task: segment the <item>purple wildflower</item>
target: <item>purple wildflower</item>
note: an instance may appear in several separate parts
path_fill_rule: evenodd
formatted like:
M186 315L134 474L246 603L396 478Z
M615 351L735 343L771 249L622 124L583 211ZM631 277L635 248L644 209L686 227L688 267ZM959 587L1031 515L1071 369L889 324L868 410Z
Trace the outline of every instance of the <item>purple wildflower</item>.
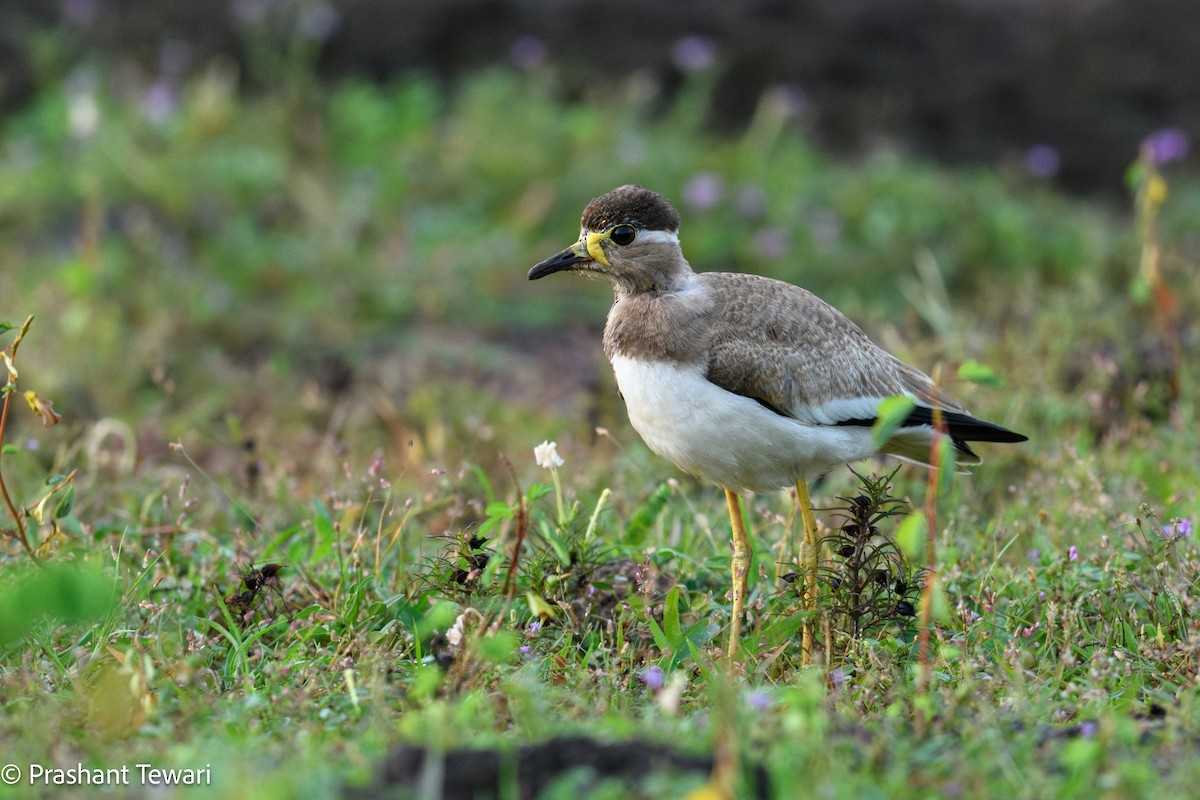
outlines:
M513 64L519 68L526 71L532 70L542 65L546 59L548 52L546 45L540 38L530 35L524 35L517 38L509 48L509 57Z
M699 35L689 35L678 40L672 50L672 59L676 67L686 73L694 73L708 68L714 63L716 56L715 44L711 38Z
M779 84L768 89L765 97L782 113L783 118L792 119L798 117L807 109L809 102L807 93L799 86L795 84Z
M1172 520L1170 525L1163 527L1163 534L1165 538L1172 541L1191 536L1193 527L1192 519L1184 518L1180 519L1178 518Z
M65 0L62 4L62 14L71 22L82 25L87 25L94 20L98 7L98 0Z
M735 208L739 216L748 219L760 219L766 215L768 200L766 192L760 186L748 185L738 191L735 201Z
M746 695L746 703L749 708L756 711L764 711L769 710L772 704L769 695L765 692L761 690L756 690Z
M1026 170L1035 177L1042 178L1053 178L1058 172L1061 165L1061 158L1057 149L1047 144L1038 144L1031 147L1026 151L1024 161Z
M664 672L660 666L652 665L642 670L637 674L640 681L650 689L656 691L662 688L664 681Z
M716 206L721 200L724 193L724 182L719 175L709 172L695 174L685 182L682 191L685 205L696 211L706 211Z
M1034 548L1029 551L1029 557L1032 564L1036 566L1039 562L1040 556L1040 549Z
M235 20L246 25L252 25L257 24L263 20L269 11L270 0L233 0L232 9Z
M1076 546L1073 545L1068 548L1068 561L1072 562L1078 560L1078 550Z
M785 231L777 227L768 227L757 232L753 237L752 246L757 256L763 259L778 259L787 255L789 248L788 238Z
M1147 136L1142 143L1143 153L1147 154L1151 162L1156 166L1162 166L1186 158L1190 152L1190 138L1181 128L1172 127L1157 131Z
M300 29L304 36L310 40L320 42L327 40L336 30L341 22L340 13L329 4L321 3L306 8L301 12L300 23Z
M836 245L840 241L843 230L843 220L841 215L835 210L831 208L818 208L811 213L809 228L813 241L820 247L830 247Z
M151 123L161 123L168 119L175 111L178 105L175 90L165 81L160 80L151 85L143 97L141 104L141 110L144 117Z

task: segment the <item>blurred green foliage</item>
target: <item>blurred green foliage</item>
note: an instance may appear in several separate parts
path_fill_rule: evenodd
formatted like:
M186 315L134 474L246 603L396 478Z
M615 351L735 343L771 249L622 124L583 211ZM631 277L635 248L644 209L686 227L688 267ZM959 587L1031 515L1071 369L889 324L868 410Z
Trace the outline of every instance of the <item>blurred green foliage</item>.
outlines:
M524 268L572 239L578 212L589 198L623 182L639 182L663 192L683 209L685 248L696 268L760 272L803 284L853 311L866 305L897 315L892 299L897 276L910 274L916 252L929 247L950 290L969 299L1027 274L1037 281L1064 282L1086 270L1114 276L1130 256L1131 242L1109 213L1064 198L1017 175L999 175L989 170L952 171L882 151L848 166L817 153L803 136L803 122L768 96L743 134L719 138L703 128L707 83L697 79L664 109L659 93L637 82L599 88L586 102L561 102L550 74L521 75L497 70L465 79L451 90L420 74L387 86L353 80L330 88L246 97L229 71L214 66L193 76L166 111L150 113L144 97L101 80L64 82L0 126L0 257L13 268L0 283L6 304L53 305L64 323L65 345L136 356L148 347L222 348L235 353L301 349L315 339L343 345L424 324L541 328L576 319L598 321L607 303L606 292L563 283L535 293L524 287ZM1167 237L1187 236L1176 221L1165 222Z
M83 627L95 625L117 609L122 587L96 563L55 563L48 566L25 565L16 576L10 574L0 589L0 646L10 646L33 632L65 624Z

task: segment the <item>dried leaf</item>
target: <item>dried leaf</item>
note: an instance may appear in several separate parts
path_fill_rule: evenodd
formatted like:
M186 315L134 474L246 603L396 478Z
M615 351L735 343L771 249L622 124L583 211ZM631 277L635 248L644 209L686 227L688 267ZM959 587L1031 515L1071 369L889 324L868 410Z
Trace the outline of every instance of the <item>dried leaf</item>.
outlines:
M58 424L62 419L61 415L54 410L52 402L41 398L33 391L27 391L23 394L31 410L41 418L44 426L48 428Z

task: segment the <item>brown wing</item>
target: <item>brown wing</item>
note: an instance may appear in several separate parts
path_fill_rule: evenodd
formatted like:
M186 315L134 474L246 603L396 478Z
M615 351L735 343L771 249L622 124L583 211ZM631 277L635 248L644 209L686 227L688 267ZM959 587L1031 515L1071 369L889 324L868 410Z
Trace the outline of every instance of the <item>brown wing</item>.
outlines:
M959 405L935 392L932 380L875 345L857 325L810 292L789 284L759 276L722 273L703 273L696 276L709 287L716 302L712 311L715 333L709 345L708 379L728 390L755 399L783 414L814 424L836 424L873 418L880 399L907 393L922 403L965 414Z

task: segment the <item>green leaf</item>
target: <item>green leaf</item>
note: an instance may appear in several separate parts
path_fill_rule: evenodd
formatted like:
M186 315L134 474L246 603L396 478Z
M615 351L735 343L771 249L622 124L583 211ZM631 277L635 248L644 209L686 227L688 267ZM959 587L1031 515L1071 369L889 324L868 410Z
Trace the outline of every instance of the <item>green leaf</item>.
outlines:
M277 552L284 553L288 561L303 562L307 556L306 551L308 546L307 537L298 536L305 531L302 525L296 524L279 532L262 551L260 557L264 559Z
M944 496L950 492L956 473L956 451L952 438L947 435L937 436L938 460L939 467L937 476L939 496Z
M363 600L363 595L361 589L361 585L353 585L350 591L347 592L345 602L340 613L340 617L348 626L352 627L357 623Z
M893 434L901 427L916 405L912 397L905 395L897 395L883 400L880 404L876 413L876 419L872 427L872 437L875 447L882 447Z
M1148 280L1143 276L1139 274L1131 280L1129 290L1130 297L1137 305L1143 305L1149 302L1152 296L1152 289Z
M64 492L53 512L53 518L57 520L65 517L70 514L73 509L75 494L74 486L69 486Z
M458 604L451 601L438 601L427 613L422 621L422 635L426 635L430 632L436 630L446 631L453 625L457 617L462 613L462 609Z
M699 650L713 640L721 631L721 626L708 621L700 621L689 628L685 634L686 641L692 646L692 654L694 659L700 660ZM792 634L801 627L802 619L795 619Z
M1060 752L1059 757L1060 762L1072 772L1086 772L1090 775L1103 758L1103 744L1095 739L1081 738L1076 738L1067 743Z
M1002 388L1004 384L1003 380L989 367L973 359L968 359L958 368L958 378L978 384L998 388Z
M663 627L668 638L673 642L677 642L683 637L679 612L679 601L680 593L679 586L675 585L669 591L664 601L663 614Z
M517 507L506 502L496 501L488 504L485 510L485 515L491 519L511 519L515 514Z
M540 533L550 546L559 564L565 567L570 565L571 561L570 549L566 540L551 530L548 523L543 519L539 525Z
M671 492L670 485L662 484L654 492L644 505L637 509L632 516L626 531L626 536L629 543L635 545L640 544L646 534L652 526L666 504Z
M298 632L299 638L303 641L313 642L319 645L328 645L332 640L332 636L326 625L319 624L303 626Z
M314 603L309 605L292 615L293 620L308 618L318 612L323 610L322 605Z
M408 696L417 701L432 699L443 682L444 674L441 668L434 664L422 664L414 671L412 681L409 688Z
M555 617L559 609L547 601L534 591L530 590L526 592L526 597L531 614L538 619L549 619Z
M931 595L932 604L931 613L931 618L933 622L939 625L946 625L951 623L951 607L947 596L940 583L935 581Z
M671 648L671 640L652 617L647 619L648 624L653 638L657 647L664 652L669 652Z
M895 535L895 539L906 559L913 563L924 563L924 554L926 539L926 528L923 514L910 514L899 525Z
M1146 174L1146 167L1139 161L1134 161L1127 170L1125 174L1125 181L1127 186L1131 191L1135 191L1140 185L1144 179Z
M475 649L482 658L494 664L499 664L508 661L516 650L520 641L517 635L510 631L501 630L493 634L480 637L475 641Z
M94 623L111 612L116 602L112 581L101 569L84 564L55 564L31 570L21 578L10 583L0 591L0 643L6 643L22 638L45 618L62 623Z
M788 641L799 631L805 620L806 616L811 616L812 612L806 612L787 616L778 617L768 622L761 631L758 637L770 647L777 646Z
M549 494L554 491L554 484L535 483L530 485L526 493L527 502L531 505L541 498Z
M313 529L315 534L310 557L312 562L319 562L329 558L337 537L336 529L328 508L320 499L314 498L311 503L314 514L312 518Z
M486 500L489 505L497 501L492 484L485 471L479 465L472 465L471 470L483 489Z

